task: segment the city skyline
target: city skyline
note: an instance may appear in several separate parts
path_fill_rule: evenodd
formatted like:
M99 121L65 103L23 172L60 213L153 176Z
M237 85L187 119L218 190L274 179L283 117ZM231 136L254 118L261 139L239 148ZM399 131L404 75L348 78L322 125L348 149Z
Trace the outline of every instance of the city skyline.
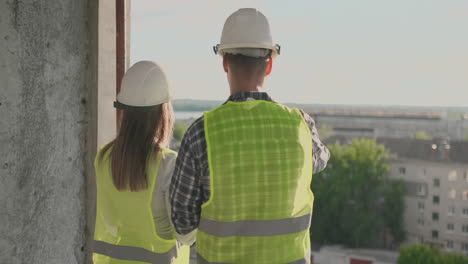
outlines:
M455 0L450 3L432 0L378 2L367 0L348 2L341 0L323 2L313 1L298 1L288 5L278 1L214 1L203 0L196 3L186 1L154 2L136 0L132 2L131 35L131 62L144 59L154 60L163 65L174 88L177 99L194 99L225 100L229 94L226 78L221 66L221 58L213 54L211 47L218 43L223 24L228 15L241 7L256 7L268 17L272 28L274 41L282 45L282 54L275 60L272 75L267 78L266 89L277 101L295 103L368 105L437 106L467 106L468 89L468 34L463 34L468 27L468 2Z

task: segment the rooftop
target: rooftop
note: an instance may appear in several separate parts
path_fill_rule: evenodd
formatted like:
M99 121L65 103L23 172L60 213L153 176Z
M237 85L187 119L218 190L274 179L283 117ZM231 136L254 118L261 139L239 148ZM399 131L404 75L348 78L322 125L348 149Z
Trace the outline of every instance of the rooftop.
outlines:
M358 256L366 258L374 259L378 262L389 263L396 263L397 260L400 253L393 251L374 249L357 249L343 248L345 247L334 245L336 246L325 246L320 249L320 253L328 253L344 255L349 256Z
M423 160L426 161L443 162L464 163L468 163L468 141L460 141L434 140L421 140L405 138L377 138L377 142L386 146L391 152L396 154L398 158ZM351 139L343 136L333 136L324 141L329 144L337 143L340 144L346 144L350 143Z
M306 112L314 116L322 116L345 117L350 117L373 118L410 119L438 120L446 118L446 113L442 112L430 111L410 111L388 110L384 109L380 110L362 109L307 109Z

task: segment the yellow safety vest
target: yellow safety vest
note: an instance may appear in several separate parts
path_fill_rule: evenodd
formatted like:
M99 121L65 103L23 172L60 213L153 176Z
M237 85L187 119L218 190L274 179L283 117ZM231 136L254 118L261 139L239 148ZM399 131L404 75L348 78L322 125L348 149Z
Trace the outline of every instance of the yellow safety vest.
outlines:
M175 239L168 240L162 238L157 235L151 204L159 168L163 155L171 150L163 149L154 160L148 163L148 189L136 192L132 192L128 190L122 191L117 190L113 183L110 165L109 152L105 153L104 159L100 163L98 154L95 161L97 192L97 201L95 235L93 259L94 264L132 264L141 263L164 264L174 263L189 264L189 246L179 248Z
M202 207L201 217L197 237L198 264L213 263L262 264L288 263L301 264L310 262L310 237L309 232L313 203L313 196L310 186L312 178L312 139L310 130L300 111L270 101L257 100L244 102L230 102L204 114L205 134L207 144L210 175L210 198Z

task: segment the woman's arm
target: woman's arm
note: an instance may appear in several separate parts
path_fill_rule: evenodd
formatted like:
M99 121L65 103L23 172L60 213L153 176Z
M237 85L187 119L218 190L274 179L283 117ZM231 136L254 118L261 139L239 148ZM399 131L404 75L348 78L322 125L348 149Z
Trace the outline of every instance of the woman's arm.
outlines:
M185 245L191 245L195 242L196 236L196 230L193 231L185 235L181 235L176 233L174 228L170 219L171 214L169 194L169 188L175 165L177 154L173 152L166 154L164 158L161 162L156 185L155 192L153 195L153 203L152 207L158 235L166 239L170 239L177 238L178 241Z

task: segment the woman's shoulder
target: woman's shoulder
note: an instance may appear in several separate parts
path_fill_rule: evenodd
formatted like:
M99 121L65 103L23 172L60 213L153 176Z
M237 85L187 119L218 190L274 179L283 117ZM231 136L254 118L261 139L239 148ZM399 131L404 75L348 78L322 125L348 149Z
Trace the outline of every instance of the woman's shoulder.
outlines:
M158 151L151 154L151 158L148 159L149 163L148 165L150 170L152 169L161 170L161 168L169 168L174 167L176 159L177 159L177 152L167 148L163 148Z

